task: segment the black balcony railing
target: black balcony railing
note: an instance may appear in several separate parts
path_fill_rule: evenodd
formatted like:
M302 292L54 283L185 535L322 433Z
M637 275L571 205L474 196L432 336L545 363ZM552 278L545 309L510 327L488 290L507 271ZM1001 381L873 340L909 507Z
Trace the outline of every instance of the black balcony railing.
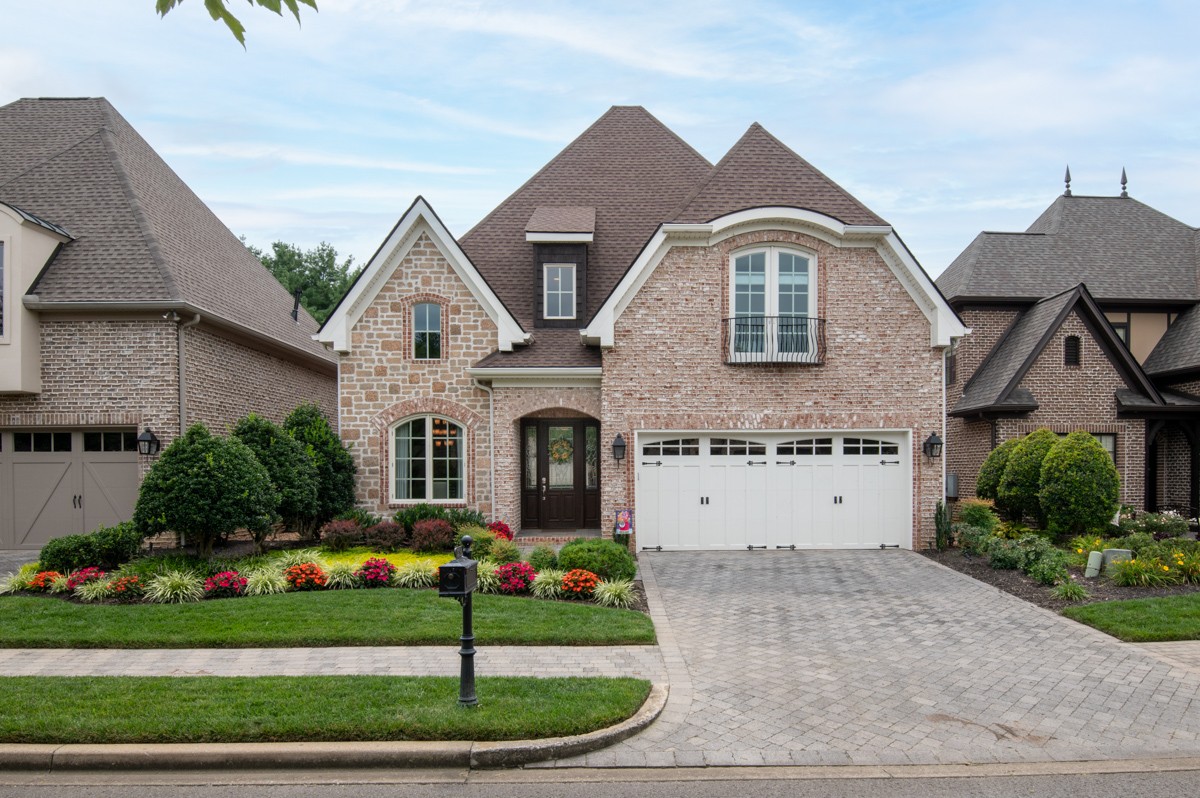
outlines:
M778 363L823 364L825 352L825 320L806 316L741 316L723 320L723 353L725 362L732 364L773 364Z

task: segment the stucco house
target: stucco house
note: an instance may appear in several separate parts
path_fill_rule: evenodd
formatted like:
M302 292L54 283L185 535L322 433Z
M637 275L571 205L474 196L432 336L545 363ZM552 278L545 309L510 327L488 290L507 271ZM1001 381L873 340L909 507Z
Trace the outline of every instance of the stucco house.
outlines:
M619 511L630 510L638 547L686 548L927 546L935 505L943 495L943 460L923 453L929 437L943 435L943 352L965 329L889 224L755 123L715 166L640 107L613 107L465 235L455 238L421 197L406 211L316 338L339 354L339 427L358 461L358 504L379 513L419 501L476 508L529 534L612 529Z
M979 468L987 454L1000 443L1043 426L1061 434L1080 429L1093 433L1113 457L1122 480L1121 502L1143 509L1175 509L1195 518L1200 500L1198 480L1200 417L1200 232L1127 195L1123 176L1120 196L1075 196L1068 188L1023 233L982 232L936 281L972 332L953 349L947 378L948 434L946 445L948 473L957 476L959 496L973 496Z
M252 411L279 421L294 405L310 400L332 410L336 404L336 363L311 337L318 325L302 310L293 319L294 300L105 99L23 99L0 107L0 548L37 548L50 538L124 520L131 515L141 477L155 457L137 452L137 437L148 430L164 447L187 425L202 421L221 434L238 418Z

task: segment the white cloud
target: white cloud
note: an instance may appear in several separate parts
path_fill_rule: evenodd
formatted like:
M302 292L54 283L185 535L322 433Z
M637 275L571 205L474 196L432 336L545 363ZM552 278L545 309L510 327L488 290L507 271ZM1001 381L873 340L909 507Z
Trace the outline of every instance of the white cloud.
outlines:
M160 154L167 156L182 156L226 160L258 160L280 162L310 166L323 166L452 175L478 175L491 173L493 169L420 162L402 161L299 149L273 145L242 143L226 143L206 145L167 145L159 148Z

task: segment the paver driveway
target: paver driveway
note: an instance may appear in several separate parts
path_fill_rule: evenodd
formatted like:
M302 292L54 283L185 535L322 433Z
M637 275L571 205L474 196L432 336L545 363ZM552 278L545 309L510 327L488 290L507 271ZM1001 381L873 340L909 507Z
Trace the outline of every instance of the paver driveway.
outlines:
M646 731L614 747L551 765L634 766L656 765L978 763L1200 754L1200 671L1168 664L1139 648L1090 630L907 551L831 552L687 552L642 554L641 561L671 682L671 696L663 716Z

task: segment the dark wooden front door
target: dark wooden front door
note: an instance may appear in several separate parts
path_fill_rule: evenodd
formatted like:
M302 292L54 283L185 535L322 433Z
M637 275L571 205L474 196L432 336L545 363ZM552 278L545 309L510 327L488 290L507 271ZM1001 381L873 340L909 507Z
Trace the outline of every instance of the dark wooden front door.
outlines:
M522 422L522 484L523 524L524 528L553 529L599 528L599 430L597 421L586 419L532 419Z

